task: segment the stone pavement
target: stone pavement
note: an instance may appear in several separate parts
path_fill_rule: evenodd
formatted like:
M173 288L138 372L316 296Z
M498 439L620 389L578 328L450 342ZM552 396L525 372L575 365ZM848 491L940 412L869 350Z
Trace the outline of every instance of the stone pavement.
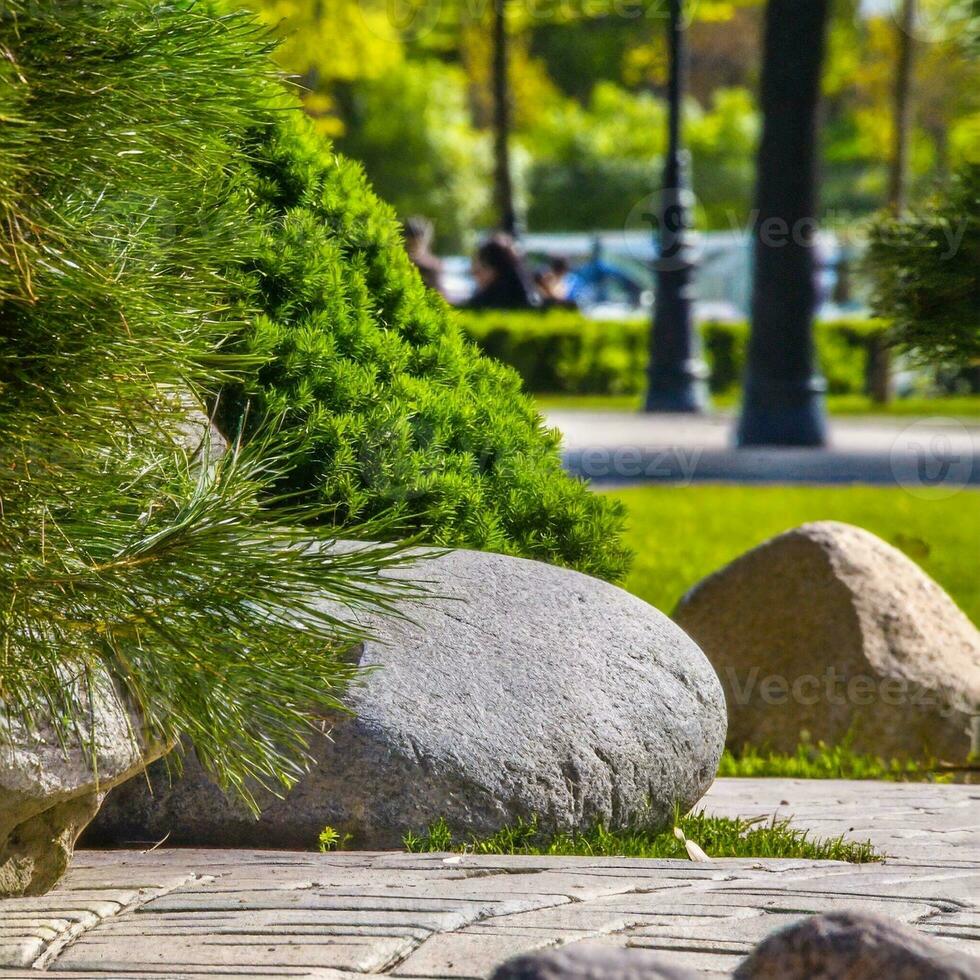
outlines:
M726 415L654 415L608 411L558 410L546 413L548 423L562 431L565 463L570 471L598 483L707 482L899 485L929 494L980 485L980 423L949 418L928 419L839 417L832 420L830 446L817 449L734 449L733 418Z
M707 811L723 815L781 815L819 835L870 839L890 856L884 864L855 866L838 863L774 860L660 861L608 858L486 857L354 852L338 854L171 849L81 852L65 881L47 897L0 902L0 978L38 977L38 969L65 980L283 976L341 980L371 974L402 978L479 978L516 952L582 941L655 949L669 961L711 976L727 976L753 945L772 931L813 913L847 908L888 915L971 951L980 952L980 787L755 779L717 781L704 801Z

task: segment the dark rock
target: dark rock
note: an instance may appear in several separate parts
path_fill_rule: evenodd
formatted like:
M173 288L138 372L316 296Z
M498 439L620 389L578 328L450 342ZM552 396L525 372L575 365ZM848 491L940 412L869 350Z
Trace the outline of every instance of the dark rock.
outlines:
M496 969L490 980L694 980L695 974L666 964L663 955L644 950L626 949L597 945L577 944L558 949L525 954L511 959Z
M976 980L980 975L980 960L931 939L893 920L850 912L815 916L774 934L760 944L735 972L735 980L884 980Z

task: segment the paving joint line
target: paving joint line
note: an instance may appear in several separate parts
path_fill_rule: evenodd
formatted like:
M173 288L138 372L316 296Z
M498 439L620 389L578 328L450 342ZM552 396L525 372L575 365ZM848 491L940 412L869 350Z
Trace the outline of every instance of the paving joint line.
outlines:
M148 889L145 893L138 891L135 899L123 905L116 911L104 916L99 915L95 922L87 925L83 921L71 926L62 934L50 942L31 965L30 970L45 971L56 962L63 952L81 939L93 933L104 923L135 912L150 902L170 894L189 885L208 884L216 880L217 876L199 874L191 871L184 880L171 885Z

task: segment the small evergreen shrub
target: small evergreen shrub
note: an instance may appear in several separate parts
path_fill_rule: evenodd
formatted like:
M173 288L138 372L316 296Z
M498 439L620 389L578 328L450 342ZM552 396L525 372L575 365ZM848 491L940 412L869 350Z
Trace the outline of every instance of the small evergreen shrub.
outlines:
M650 325L646 320L594 321L576 311L554 310L543 312L464 312L459 315L464 331L486 354L516 368L529 391L542 394L637 394L645 389ZM820 365L832 394L862 393L865 386L871 340L884 334L887 326L880 320L818 322L815 332ZM744 368L749 329L747 323L707 322L700 326L704 355L709 367L712 393L727 393L740 383Z
M557 433L547 430L515 371L484 356L462 334L448 305L424 286L405 253L394 213L374 195L357 165L332 154L301 120L287 120L259 134L250 148L253 164L252 188L264 239L248 272L252 288L247 302L262 311L238 339L238 349L260 363L247 383L224 394L220 422L230 435L264 417L283 418L285 430L299 440L298 459L279 489L326 509L333 524L346 529L385 513L393 515L392 533L413 533L436 545L469 547L553 562L615 580L625 573L628 554L621 541L623 515L620 507L562 472Z

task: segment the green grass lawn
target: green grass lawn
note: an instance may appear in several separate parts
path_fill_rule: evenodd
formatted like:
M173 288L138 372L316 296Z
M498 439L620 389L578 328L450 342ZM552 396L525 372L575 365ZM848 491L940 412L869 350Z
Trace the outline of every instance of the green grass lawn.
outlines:
M737 753L726 748L719 765L718 776L740 778L770 778L880 780L910 782L952 782L965 779L968 771L975 771L975 767L951 767L934 760L887 759L855 752L848 743L832 746L821 741L814 744L808 740L800 742L794 754L778 753L744 745Z
M832 395L827 398L828 412L834 416L863 416L924 417L938 416L967 419L980 419L980 396L961 396L942 398L913 398L894 400L885 406L876 405L865 395ZM542 411L559 410L627 411L632 412L639 411L642 403L642 395L605 396L601 395L537 395L536 400ZM733 411L737 408L737 394L731 393L713 398L713 406L716 410Z
M610 490L629 510L628 540L637 555L625 587L669 615L687 589L740 554L776 534L809 521L834 519L863 527L904 551L938 581L976 624L980 621L980 493L968 489L944 500L922 500L898 487L812 487L724 486L704 484L686 487L650 486Z

